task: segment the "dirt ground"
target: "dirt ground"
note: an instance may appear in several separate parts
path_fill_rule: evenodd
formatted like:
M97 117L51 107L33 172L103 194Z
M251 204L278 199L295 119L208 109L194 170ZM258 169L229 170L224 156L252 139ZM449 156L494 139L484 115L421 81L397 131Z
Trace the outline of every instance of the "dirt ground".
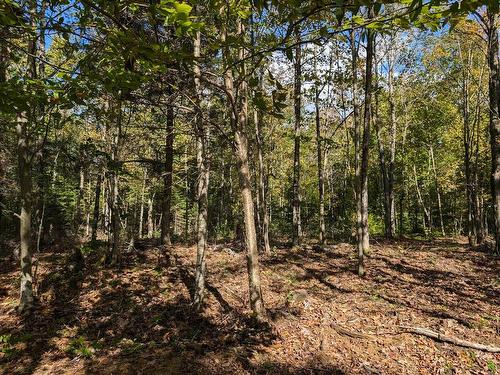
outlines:
M500 374L500 355L469 349L404 332L401 326L417 326L478 343L500 346L500 283L499 260L484 252L471 250L462 242L444 238L430 242L411 240L397 241L390 243L373 241L365 279L355 275L356 259L353 246L346 244L328 246L323 250L308 246L297 248L277 248L272 256L261 258L262 289L268 313L269 324L255 325L248 309L245 255L235 247L213 246L208 253L208 286L206 307L202 313L195 313L190 304L190 291L194 276L195 248L178 246L164 250L142 243L137 251L125 255L121 269L103 269L98 264L99 254L88 255L84 272L79 273L69 267L66 252L42 253L37 271L39 306L31 316L20 317L14 311L18 295L17 263L11 257L0 261L0 374L283 374Z

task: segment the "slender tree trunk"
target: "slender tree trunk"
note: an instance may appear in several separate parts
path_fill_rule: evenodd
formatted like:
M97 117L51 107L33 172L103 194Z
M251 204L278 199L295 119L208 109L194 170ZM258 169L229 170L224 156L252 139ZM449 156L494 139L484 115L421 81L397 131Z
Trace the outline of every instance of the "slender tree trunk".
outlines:
M97 177L95 191L95 195L94 206L92 226L91 237L91 243L95 243L97 239L97 232L99 219L100 207L100 199L102 182L103 178L101 174L98 174Z
M110 173L110 182L109 201L111 225L111 230L112 236L111 240L109 258L111 265L117 265L119 262L121 257L120 250L120 235L121 233L119 203L119 177L117 168L113 168ZM112 145L111 160L115 167L119 161L119 151L121 139L121 125L122 115L121 102L119 102L117 106L117 112L116 116L117 121L116 128L113 135Z
M294 78L294 112L295 116L294 135L294 154L293 177L293 218L293 234L292 241L294 246L299 245L301 241L302 234L301 221L300 173L300 142L301 120L301 93L302 73L301 50L301 45L297 44L295 51ZM300 41L300 31L298 27L295 32L297 41Z
M357 97L358 93L357 84L358 76L357 78L358 66L357 62L358 58L358 52L356 44L356 34L354 28L351 31L351 46L352 62L351 60L352 68L352 101L353 111L354 139L354 193L357 204L356 217L356 234L361 222L361 211L359 208L359 200L360 194L359 190L360 184L360 154L361 134L359 114L359 107Z
M154 194L148 198L148 204L147 223L147 238L149 238L149 239L153 238L154 227L153 210Z
M324 245L325 241L325 220L324 197L324 192L325 188L324 179L324 172L323 153L321 133L320 113L319 100L319 91L316 86L315 97L315 114L316 136L317 155L318 175L319 204L319 241L320 245Z
M185 153L184 167L185 171L185 179L184 184L185 182L184 191L185 196L184 217L184 240L187 245L189 238L189 233L190 219L189 210L190 206L189 197L189 179L188 156L188 149L186 146Z
M85 176L83 166L81 166L79 173L79 185L77 198L76 205L76 211L74 219L74 233L79 234L82 223L82 215L83 211L82 207L84 198Z
M33 200L32 192L33 188L32 170L28 130L29 122L36 124L37 109L36 105L28 109L28 113L22 113L17 119L16 130L17 138L18 175L20 191L20 223L19 227L20 247L20 267L21 271L20 290L20 299L18 311L23 312L29 310L33 307L34 298L33 293L32 258L31 233L31 223ZM37 79L37 48L36 35L29 38L27 47L30 54L28 58L28 73L31 79ZM37 5L35 1L30 1L29 6L30 26L36 31Z
M164 186L164 193L163 210L160 243L170 247L171 243L170 233L171 215L172 181L173 181L173 156L174 148L173 150L174 136L174 108L170 104L167 108L166 123L166 139L165 148L166 156L165 163ZM171 95L171 90L168 91Z
M197 252L195 281L194 304L197 309L201 308L204 299L205 283L206 265L205 256L207 244L208 230L207 224L208 212L208 198L209 176L209 136L208 127L205 126L203 119L201 105L201 71L197 61L201 54L201 34L198 30L194 42L194 60L195 58L194 71L195 101L196 107L196 129L198 178L197 195L198 212L197 223Z
M254 113L255 130L257 151L258 165L258 193L260 204L261 232L262 241L264 246L264 254L271 254L269 235L269 216L265 180L266 180L264 164L262 132L262 124L261 124L263 115L259 110L255 108ZM262 75L259 78L260 85L262 85Z
M359 218L357 234L358 246L358 273L361 277L365 274L364 263L364 256L369 250L368 204L368 170L370 134L370 124L372 120L372 86L374 43L375 35L373 30L368 29L367 43L366 64L365 92L364 115L362 146L359 185L358 208L358 218ZM369 18L373 18L374 14L374 8L370 5L369 12Z
M498 15L492 8L487 14L488 26L487 24L488 36L488 56L489 78L489 128L492 165L491 180L491 191L493 207L495 242L495 252L500 255L500 70L498 54L499 52L499 38L496 22Z
M197 154L198 168L199 175L197 196L198 204L197 231L197 254L196 267L195 284L194 303L196 308L200 308L204 298L205 285L206 265L205 255L208 241L208 228L207 224L208 212L208 196L209 174L208 147L208 136L206 129L199 129L204 135L198 135L198 150Z
M435 184L436 193L437 195L438 207L440 222L441 231L443 236L447 235L446 234L445 231L443 218L442 205L440 189L437 174L434 156L434 153L432 145L431 145L429 150L432 166Z
M85 195L84 200L85 220L85 236L88 237L90 233L90 222L91 224L90 215L90 207L92 202L91 201L91 190L92 192L91 184L90 175L87 182L87 186Z
M103 213L104 219L102 223L103 225L103 229L109 240L110 234L110 219L109 196L109 173L104 173L103 176L104 189L103 190L103 200L104 204L103 209Z
M143 182L141 194L140 211L139 216L138 237L142 239L143 233L144 211L144 201L146 184L147 176L147 172L145 168L143 176Z
M419 185L417 176L416 167L417 166L413 165L414 179L417 195L418 201L420 205L422 208L424 214L423 219L423 223L424 231L426 231L426 225L430 220L430 213L425 204L422 197Z
M30 159L27 132L27 127L28 123L25 119L19 118L16 128L18 139L17 151L18 153L18 171L20 191L21 212L20 215L20 263L21 271L20 302L18 308L21 312L28 310L33 306L32 258L31 243L31 225L32 203L32 180Z
M476 241L478 245L483 244L485 237L485 231L483 217L484 212L482 203L483 191L482 186L480 186L479 174L480 176L479 166L480 138L481 128L481 111L482 97L481 90L477 90L476 102L474 114L475 113L473 127L474 131L473 144L474 148L473 171L473 179L475 195L474 207L475 217L474 223L476 230ZM483 69L481 69L481 73L478 84L478 88L483 86Z
M384 147L384 141L382 137L379 115L379 92L377 89L375 92L375 103L374 118L373 122L375 126L377 138L378 151L379 157L379 162L382 179L383 191L384 225L385 233L385 237L388 239L392 238L391 217L390 205L389 198L389 181L387 164L386 159L386 153ZM378 79L378 73L377 76Z
M394 92L394 59L392 55L392 50L390 50L390 60L388 74L388 89L390 121L390 146L389 159L387 171L388 203L388 213L389 217L388 220L389 228L387 233L390 238L394 238L396 223L395 215L396 217L395 199L394 186L395 176L394 178L396 151L396 139L397 127Z
M249 165L248 139L246 134L248 122L248 118L247 85L244 79L240 82L238 89L237 102L236 99L232 69L226 69L224 76L224 84L229 103L231 107L231 126L235 137L236 157L237 161L244 220L245 228L245 240L247 251L247 267L251 308L256 318L260 319L264 318L265 314L261 288L259 264L258 259L258 249L254 216L254 207L251 188L251 177ZM237 19L237 36L244 39L245 29L242 21ZM238 57L241 62L244 59L245 55L244 47L239 47ZM221 43L225 44L227 32L224 26L221 35ZM244 63L241 63L240 70L240 77L245 77L245 68ZM230 59L228 46L224 51L226 64Z
M477 246L476 237L474 205L474 185L472 179L471 159L472 135L471 137L469 98L469 65L471 61L471 53L470 51L465 62L466 67L462 73L462 99L463 129L464 159L465 178L467 198L467 225L469 245L472 246ZM462 52L460 48L460 55L462 60ZM459 49L461 46L459 43Z

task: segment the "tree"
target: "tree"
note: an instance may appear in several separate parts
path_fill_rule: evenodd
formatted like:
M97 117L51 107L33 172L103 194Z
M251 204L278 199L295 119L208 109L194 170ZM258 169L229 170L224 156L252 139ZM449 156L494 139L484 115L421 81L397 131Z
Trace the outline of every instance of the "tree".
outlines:
M489 74L489 126L492 167L491 178L491 192L494 210L495 236L495 252L500 254L500 71L498 58L499 48L499 40L498 29L496 24L498 16L493 6L486 14L487 50Z
M201 71L198 61L201 55L201 32L197 31L193 42L194 46L193 56L194 58L194 91L195 97L194 102L196 106L197 115L196 120L197 159L198 177L197 196L198 206L197 229L197 251L194 301L195 306L199 309L203 301L204 296L206 267L205 254L207 245L208 235L207 219L208 215L208 195L210 166L209 155L209 129L204 123L201 105Z
M361 145L361 152L358 201L358 227L357 232L358 264L358 274L363 277L365 273L364 264L364 256L369 250L368 206L368 168L369 154L370 132L370 124L372 120L372 82L374 50L374 45L375 35L373 30L367 29L367 36L366 57L365 90L363 128L363 133ZM369 9L368 17L373 18L375 13L372 5Z
M292 241L295 246L300 244L302 234L302 230L300 206L301 197L300 196L300 143L301 121L301 97L302 67L301 54L300 33L300 29L296 28L295 33L297 42L297 46L295 47L294 66L294 114L295 118L294 127L294 156L293 179L293 197L292 206L293 232Z

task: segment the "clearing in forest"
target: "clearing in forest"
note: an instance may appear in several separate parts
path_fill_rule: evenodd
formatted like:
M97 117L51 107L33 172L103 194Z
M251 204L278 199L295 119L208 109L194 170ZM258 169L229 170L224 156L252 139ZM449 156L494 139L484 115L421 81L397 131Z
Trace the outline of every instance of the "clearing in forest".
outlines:
M277 248L272 256L262 258L262 284L269 322L259 327L252 323L249 310L245 254L236 247L212 246L208 252L208 294L204 311L198 314L192 309L190 291L193 284L195 247L174 246L167 252L143 242L141 250L125 254L121 269L103 269L97 264L98 254L87 254L85 270L80 274L72 274L65 251L41 254L38 270L38 291L41 301L33 315L22 318L13 311L19 297L17 262L9 258L3 259L0 277L0 374L245 374L249 373L266 374L495 374L500 363L500 354L469 349L404 332L400 326L424 327L454 337L479 343L500 347L500 324L498 259L470 249L460 241L445 239L430 241L403 240L389 243L375 241L367 265L366 278L356 276L356 259L353 246L346 244L331 245L320 251L315 247Z

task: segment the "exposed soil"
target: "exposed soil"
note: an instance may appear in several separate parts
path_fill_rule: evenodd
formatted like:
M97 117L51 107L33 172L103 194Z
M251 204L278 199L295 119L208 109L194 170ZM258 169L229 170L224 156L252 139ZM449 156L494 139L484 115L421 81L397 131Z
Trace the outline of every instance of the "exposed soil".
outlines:
M104 269L98 264L99 254L88 256L83 273L73 271L64 252L44 253L39 257L38 280L39 307L29 316L21 317L15 313L18 283L17 263L12 259L4 259L0 264L0 374L17 374L260 374L492 374L500 368L500 355L460 347L404 332L399 327L403 325L423 327L459 338L500 347L500 285L499 260L486 253L472 250L459 241L444 239L430 242L409 240L386 243L373 242L365 279L355 275L356 261L353 246L345 244L329 246L323 250L308 246L298 249L278 248L273 256L261 258L262 287L269 317L269 324L254 324L248 309L245 255L234 248L214 247L208 253L208 292L205 311L198 314L190 306L190 288L193 283L195 248L176 246L165 251L143 243L140 250L125 255L121 269Z

